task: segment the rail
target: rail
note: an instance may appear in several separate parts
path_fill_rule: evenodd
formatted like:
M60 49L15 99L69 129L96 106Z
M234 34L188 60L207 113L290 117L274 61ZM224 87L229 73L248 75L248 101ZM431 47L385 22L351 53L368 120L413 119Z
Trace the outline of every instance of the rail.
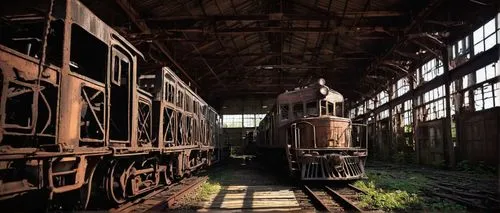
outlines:
M365 192L354 186L350 184L340 188L333 188L326 185L322 185L314 187L303 185L303 188L306 195L308 195L312 202L316 205L317 210L332 212L346 211L351 212L366 212L361 208L354 202L341 192L339 191L351 190L358 194L365 194Z
M325 189L335 198L333 198L339 202L341 202L345 209L349 211L364 212L361 208L356 205L350 200L344 196L340 193L333 189L327 186L325 186Z
M118 207L108 210L111 212L148 212L157 210L162 211L173 206L180 198L191 192L197 188L206 181L208 180L208 176L202 176L200 177L193 177L174 185L160 187L144 196L130 201Z

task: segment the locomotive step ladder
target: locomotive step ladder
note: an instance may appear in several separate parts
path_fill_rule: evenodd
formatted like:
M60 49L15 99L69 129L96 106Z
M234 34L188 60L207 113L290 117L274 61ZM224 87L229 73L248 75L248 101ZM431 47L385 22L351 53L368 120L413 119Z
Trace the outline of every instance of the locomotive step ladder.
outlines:
M298 162L296 160L296 156L290 152L291 148L291 145L289 144L288 143L286 149L286 153L289 169L289 170L292 174L292 176L294 172L299 170L298 167Z
M298 161L297 160L297 153L296 149L300 147L300 128L297 127L297 123L294 123L290 125L290 130L293 138L289 138L287 133L287 141L286 152L289 169L292 174L296 171L299 171L300 166Z

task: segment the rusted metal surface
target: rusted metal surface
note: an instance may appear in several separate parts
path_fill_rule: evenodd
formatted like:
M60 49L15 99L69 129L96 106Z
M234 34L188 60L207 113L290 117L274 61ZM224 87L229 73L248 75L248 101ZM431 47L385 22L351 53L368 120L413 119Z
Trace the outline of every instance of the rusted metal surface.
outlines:
M0 65L2 86L0 100L0 170L4 175L0 177L0 200L7 200L34 191L48 192L49 200L68 192L78 190L82 196L74 199L78 207L85 208L99 200L91 195L101 194L113 204L119 204L172 182L202 167L211 165L213 161L221 161L220 118L216 111L207 104L168 68L163 69L157 77L161 79L168 78L174 86L168 103L164 95L171 87L163 81L158 84L144 85L138 76L137 61L143 57L139 51L115 31L108 26L77 0L56 0L34 1L27 0L17 5L7 2L0 3L2 8L12 8L11 12L3 9L0 17L7 20L0 24L0 30L5 33L0 36ZM171 118L162 114L169 106L173 109ZM28 7L38 8L38 12L30 15ZM166 140L169 130L174 140ZM32 22L25 22L27 15Z
M349 147L350 137L350 120L348 119L336 117L326 117L328 118L309 119L305 119L297 121L297 128L303 130L300 135L300 139L301 143L299 147L302 148L312 148L345 147ZM314 145L314 140L310 140L316 137L316 142ZM312 126L315 126L314 131L312 127ZM304 123L300 121L305 121Z
M312 199L313 203L315 203L319 205L319 210L329 210L329 207L323 199L322 199L310 188L306 185L304 185L303 188L305 189L305 193Z

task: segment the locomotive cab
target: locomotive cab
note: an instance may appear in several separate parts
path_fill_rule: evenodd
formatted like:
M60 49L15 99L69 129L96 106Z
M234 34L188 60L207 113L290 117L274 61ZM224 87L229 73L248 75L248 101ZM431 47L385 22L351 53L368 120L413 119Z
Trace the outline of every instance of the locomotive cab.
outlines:
M327 87L324 80L320 79L317 83L279 95L277 99L278 108L277 112L278 140L283 141L288 162L289 171L295 175L300 175L301 180L350 180L365 178L364 165L367 154L366 143L366 138L361 137L364 125L353 124L350 119L343 116L344 109L343 96L339 93Z

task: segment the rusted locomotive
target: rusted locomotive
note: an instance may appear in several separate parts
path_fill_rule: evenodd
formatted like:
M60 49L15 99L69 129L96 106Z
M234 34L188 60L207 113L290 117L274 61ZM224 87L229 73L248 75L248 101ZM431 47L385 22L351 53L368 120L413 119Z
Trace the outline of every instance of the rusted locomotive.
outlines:
M353 180L365 177L364 166L368 152L367 148L366 125L352 123L350 119L343 117L344 111L343 95L327 87L323 78L316 83L280 94L277 98L275 105L261 122L258 128L257 149L257 158L265 158L266 162L287 167L290 174L303 180Z
M77 197L75 204L86 209L93 200L102 201L101 194L114 205L118 204L189 174L198 168L209 165L221 159L222 144L221 140L220 119L215 110L209 106L171 71L167 68L158 71L156 76L138 76L137 63L144 56L115 31L108 26L77 0L0 1L0 80L2 87L0 95L0 207L19 197L39 195L31 204L47 199L54 200Z

